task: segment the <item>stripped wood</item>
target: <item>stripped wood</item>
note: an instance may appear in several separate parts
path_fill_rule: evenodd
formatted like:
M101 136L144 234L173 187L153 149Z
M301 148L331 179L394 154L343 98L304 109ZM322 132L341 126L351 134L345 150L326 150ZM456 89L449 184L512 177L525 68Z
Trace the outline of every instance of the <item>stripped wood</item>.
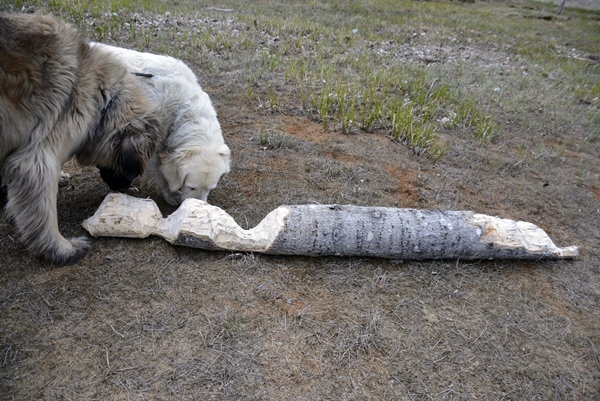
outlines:
M135 198L121 194L109 194L94 215L82 224L94 236L108 236L142 238L155 234L175 245L183 245L202 249L256 252L271 254L318 256L325 255L377 257L395 259L493 259L503 258L518 259L570 258L578 256L578 247L558 248L542 229L533 224L464 211L434 211L411 209L330 205L307 205L281 206L271 212L254 228L247 230L242 228L222 209L196 199L188 199L173 213L165 219L153 200Z

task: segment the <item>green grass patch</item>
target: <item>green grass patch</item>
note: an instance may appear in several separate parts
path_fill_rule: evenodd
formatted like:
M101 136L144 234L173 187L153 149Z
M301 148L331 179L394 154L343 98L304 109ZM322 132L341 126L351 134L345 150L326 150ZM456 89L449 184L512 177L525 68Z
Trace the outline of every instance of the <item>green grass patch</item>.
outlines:
M272 149L276 150L284 148L289 147L291 143L288 136L284 130L280 129L268 129L262 126L257 133L257 143L266 150L267 149Z
M215 75L221 74L223 65L242 62L246 71L246 92L249 100L278 112L284 111L296 99L308 116L322 123L324 129L346 134L359 130L370 133L384 133L402 141L421 154L429 156L444 154L449 144L440 142L439 133L450 139L467 135L484 146L503 139L506 116L516 111L532 111L522 122L525 133L558 132L577 118L566 104L585 104L597 109L600 105L600 12L569 10L568 16L548 17L547 4L516 0L509 5L502 2L478 2L470 4L448 1L425 2L380 0L352 1L335 0L300 3L289 0L221 1L218 9L206 2L178 1L85 0L15 1L0 0L0 6L16 9L43 7L74 22L87 31L93 40L119 44L124 39L139 50L166 53L185 60L193 60ZM282 84L291 85L296 96L281 97ZM150 22L140 23L132 13L142 14Z

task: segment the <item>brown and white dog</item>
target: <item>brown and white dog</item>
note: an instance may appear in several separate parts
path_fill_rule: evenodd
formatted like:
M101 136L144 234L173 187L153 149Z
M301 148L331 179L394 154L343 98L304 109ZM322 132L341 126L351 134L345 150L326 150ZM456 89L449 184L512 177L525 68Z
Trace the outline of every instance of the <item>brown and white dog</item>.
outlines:
M62 164L74 155L80 164L98 166L102 177L113 190L125 191L136 176L141 175L159 140L160 125L155 106L139 83L139 79L129 73L123 65L100 47L91 46L75 27L50 16L0 13L0 203L4 206L6 218L14 223L23 241L33 252L60 266L75 263L89 246L84 237L66 240L58 230L56 205L58 186Z

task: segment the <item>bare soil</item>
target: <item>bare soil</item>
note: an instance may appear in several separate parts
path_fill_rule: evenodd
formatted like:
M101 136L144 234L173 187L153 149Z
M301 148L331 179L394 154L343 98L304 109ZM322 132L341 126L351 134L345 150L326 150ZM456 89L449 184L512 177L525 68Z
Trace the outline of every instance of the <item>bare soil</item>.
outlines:
M566 0L564 8L576 8L592 10L600 10L600 0ZM542 2L553 3L557 6L557 10L563 2L563 0L541 0Z
M382 259L285 257L206 251L172 246L160 239L92 238L92 248L75 267L51 267L28 253L11 225L0 220L0 400L212 400L600 400L600 168L597 155L588 148L572 146L559 158L541 156L521 164L513 139L523 135L522 128L504 120L504 137L486 147L466 135L456 140L448 153L436 162L418 155L383 132L343 134L328 130L305 114L291 89L281 83L281 93L289 92L289 104L276 112L247 99L243 65L222 61L219 75L194 60L186 60L215 104L233 159L231 172L209 196L209 202L229 212L242 227L252 227L278 205L313 202L430 209L466 210L531 222L545 229L558 246L580 245L581 257L572 261L391 261ZM66 236L86 235L80 223L94 213L108 191L95 168L81 168L71 161L63 169L72 175L68 185L60 189L58 210L61 232ZM260 127L283 129L288 136L278 149L257 143ZM581 144L589 133L584 126L563 127L564 137L548 138L548 142ZM141 188L129 194L154 199L166 215L175 210L153 193ZM538 110L519 110L521 120Z

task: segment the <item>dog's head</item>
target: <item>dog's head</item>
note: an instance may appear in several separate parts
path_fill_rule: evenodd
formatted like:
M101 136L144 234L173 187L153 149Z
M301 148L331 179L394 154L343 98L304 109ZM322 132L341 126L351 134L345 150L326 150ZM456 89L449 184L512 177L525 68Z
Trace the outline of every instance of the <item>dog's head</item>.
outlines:
M111 190L121 192L126 192L134 179L142 174L148 160L154 151L155 145L154 137L158 135L156 128L159 122L149 118L145 127L141 129L129 126L115 133L111 144L112 154L111 160L109 164L99 163L97 166L100 171L101 177Z
M86 142L77 152L77 158L80 163L86 165L96 165L99 169L102 178L113 191L126 192L133 180L142 174L160 139L160 122L157 116L155 106L145 93L139 84L123 69L117 64L104 62L109 66L99 72L106 75L113 73L115 78L107 79L110 84L99 90L97 98L100 109L97 122Z
M206 201L210 191L216 187L221 177L230 171L230 150L227 145L223 144L216 146L212 146L200 149L177 151L166 156L161 167L161 172L167 181L171 192L180 192L182 201L189 198L194 198Z
M110 144L110 157L107 159L99 160L96 164L100 171L101 177L112 190L122 192L126 192L134 179L142 174L148 160L154 151L159 135L158 128L159 122L156 118L147 115L137 120L131 120L126 126L111 132L107 137L111 139Z
M123 192L127 190L135 178L142 174L160 139L160 124L155 103L147 94L139 82L114 56L98 47L87 45L81 47L79 52L80 68L85 77L91 79L96 90L87 105L94 108L94 123L87 134L85 142L81 144L76 152L77 160L84 165L96 165L100 170L101 176L111 189ZM83 98L90 95L85 93L80 95ZM85 103L83 99L79 102Z

